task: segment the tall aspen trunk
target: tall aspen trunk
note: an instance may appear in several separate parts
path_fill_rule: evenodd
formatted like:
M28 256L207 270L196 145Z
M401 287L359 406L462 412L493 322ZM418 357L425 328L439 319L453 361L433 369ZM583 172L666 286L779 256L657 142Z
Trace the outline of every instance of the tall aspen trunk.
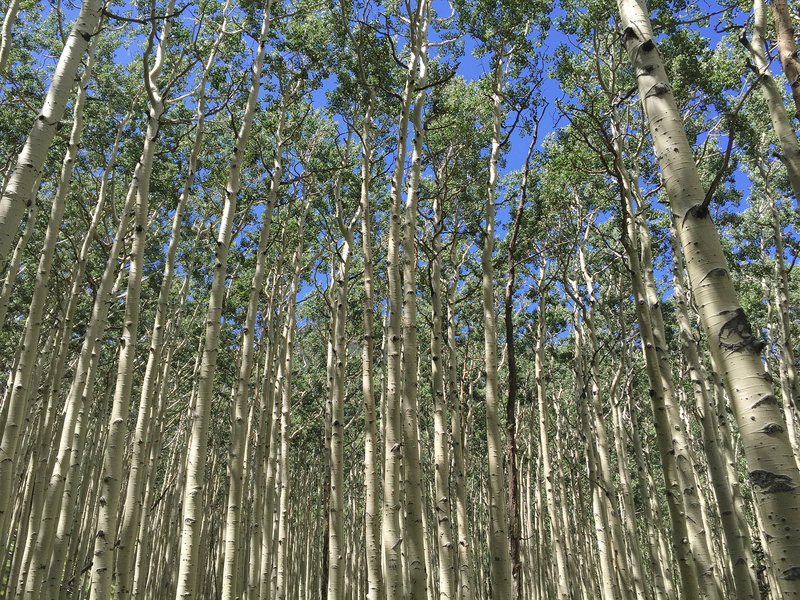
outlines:
M787 0L770 0L775 26L780 61L784 72L790 85L795 106L795 116L800 120L800 59L797 54L794 30L790 11ZM0 63L0 72L2 72L2 63Z
M449 404L451 408L451 437L453 449L453 459L456 527L457 531L457 593L455 597L460 600L471 600L476 591L472 551L473 537L470 532L467 501L467 471L464 448L465 444L464 424L465 420L463 382L458 379L458 357L456 336L455 303L456 281L449 281L447 288L447 338L448 360L448 394L450 398Z
M403 291L401 287L400 268L400 236L402 196L401 190L404 178L410 108L413 100L417 73L417 64L420 51L419 26L427 0L417 0L415 14L410 16L411 44L399 118L397 153L390 188L390 209L386 264L389 293L388 298L389 308L387 334L387 359L384 450L382 533L384 576L387 600L400 600L405 597L404 592L401 544L409 545L405 533L401 528L402 498L400 483L400 467L402 458L405 453L403 435L403 422L401 418L401 350L403 341L402 320ZM413 286L413 280L405 284Z
M329 375L332 379L330 386L330 467L328 519L329 524L327 600L338 600L343 597L347 549L344 536L344 527L346 514L344 492L344 460L343 455L344 435L345 373L347 357L346 328L348 309L348 285L351 254L354 242L353 233L362 209L360 205L354 219L345 225L341 199L343 178L347 165L343 157L334 186L335 213L342 241L336 252L339 259L334 282L331 300L332 321L331 342L329 346L331 361ZM349 153L349 138L344 153L345 158Z
M67 479L74 479L77 466L81 464L80 443L75 443L82 438L75 432L84 429L85 413L92 399L94 381L99 354L96 350L104 330L115 283L114 275L117 268L134 203L134 194L128 194L120 218L120 222L100 281L73 378L67 398L55 462L45 494L39 535L33 555L32 570L28 575L25 587L25 597L32 600L41 597L42 589L49 568L50 578L60 582L65 558L64 542L72 523L72 504L69 491L65 494ZM54 543L58 551L53 553Z
M519 600L523 597L523 574L520 559L520 541L521 535L518 480L516 436L517 430L517 418L516 414L518 390L517 369L514 339L513 312L513 301L516 278L515 249L527 194L527 188L531 157L536 140L535 134L526 157L522 178L520 195L508 250L508 273L504 299L504 318L508 364L508 395L506 407L506 437L505 460L508 477L509 546L512 583L512 599Z
M415 87L419 90L414 97L414 108L411 119L414 131L411 161L404 214L402 252L403 276L402 343L402 386L403 437L402 448L405 502L405 544L410 587L404 595L410 600L424 600L427 596L427 561L425 555L425 535L422 472L419 447L418 422L418 384L417 298L416 279L417 258L416 245L416 225L424 136L422 124L422 111L426 96L427 70L427 39L430 4L428 0L420 0L414 18L414 42L418 50L418 73Z
M182 191L173 216L170 240L166 253L163 278L160 286L150 343L148 358L141 389L139 407L131 452L129 474L119 534L116 543L118 549L115 564L115 596L121 600L129 599L134 556L136 548L136 539L142 507L142 486L146 473L144 469L150 443L151 415L156 389L156 379L162 367L162 356L169 302L175 270L176 255L181 238L184 212L191 193L204 132L206 82L222 37L222 32L214 42L200 79L196 112L197 122L194 139ZM156 64L151 71L151 87L155 87L157 76L156 67L160 67L159 60L163 61L163 57L156 56ZM164 55L164 41L168 33L168 20L162 32L159 54ZM224 32L227 14L220 28ZM167 11L174 9L171 4Z
M493 126L485 207L486 213L486 223L481 262L481 279L483 319L485 350L486 396L486 415L489 487L490 545L490 573L493 599L505 600L511 597L511 573L505 476L503 468L503 454L499 412L498 347L494 287L494 272L492 258L494 245L495 205L503 116L501 107L504 76L501 57L496 55L492 93L493 111Z
M38 185L34 185L40 178L52 140L63 117L68 99L75 83L82 58L89 46L92 36L96 35L102 12L103 0L84 0L79 15L71 30L56 67L41 110L37 116L0 199L0 264L5 264L23 214L38 191ZM14 444L7 445L4 440L0 452L0 469L5 469L4 464L9 459L13 461L16 448ZM6 511L6 491L1 491L0 496L0 515ZM0 490L7 490L6 485L0 485Z
M12 29L18 15L20 8L21 0L10 0L3 19L2 30L0 38L0 77L5 77L6 67L10 53L12 36Z
M164 63L171 23L165 18L152 68L145 74L150 106L143 150L130 187L135 190L136 202L133 239L126 294L124 324L121 338L116 383L103 460L99 513L95 537L90 594L90 600L103 600L110 597L114 570L114 550L117 539L119 497L123 476L123 465L134 365L137 349L141 291L144 267L144 254L149 212L150 180L156 148L161 118L164 112L164 99L157 83ZM145 66L148 62L157 27L153 22L144 57ZM166 8L167 15L173 11L175 0L170 0Z
M759 83L766 102L773 128L777 136L781 152L780 158L786 168L790 184L797 203L796 210L800 210L800 145L798 141L797 134L788 116L781 91L770 70L770 62L765 51L767 16L764 0L753 0L753 32L751 40L742 39L749 50L751 58L756 69ZM630 48L631 42L625 44Z
M538 448L542 463L546 507L550 523L551 543L555 560L555 585L558 600L568 600L570 596L569 585L570 579L567 573L567 562L565 548L567 533L562 529L560 517L557 513L557 509L554 485L554 475L549 446L547 391L545 383L545 367L546 305L545 271L542 267L537 278L538 302L536 321L537 325L535 343L534 374L539 416L538 422L539 428ZM562 496L561 501L565 503L566 499ZM531 423L531 433L535 429Z
M438 191L434 199L434 235L432 245L433 256L431 267L431 296L432 314L431 361L432 393L434 404L434 447L435 465L434 484L435 512L437 524L438 583L440 599L456 600L456 576L455 547L451 523L453 515L450 488L450 465L448 423L447 415L448 405L445 393L445 365L443 359L443 311L441 261L444 218L443 202L447 192L446 188Z
M280 450L280 491L278 513L277 566L276 589L275 600L288 600L290 583L288 558L289 552L289 492L290 488L289 465L289 440L290 414L292 395L292 362L293 348L296 325L296 307L303 250L303 227L311 200L311 193L307 189L304 204L298 217L298 244L292 260L293 273L290 287L284 339L286 347L284 359L277 378L277 382L281 389Z
M623 39L638 77L639 90L670 203L670 209L679 223L678 231L693 294L700 312L700 317L714 361L720 367L739 427L750 479L755 491L755 503L768 541L765 550L784 598L800 598L800 496L795 492L800 481L800 474L785 430L786 426L761 360L762 342L755 337L747 317L739 304L721 247L719 235L704 204L705 197L680 115L671 93L662 60L655 44L648 14L642 0L619 0L618 5L624 30Z
M380 493L379 453L374 392L374 291L372 245L372 220L369 190L371 178L373 148L371 130L376 97L374 89L370 87L367 111L363 120L361 133L362 149L360 205L362 216L362 244L364 260L364 302L363 317L364 337L362 351L362 390L364 398L365 438L364 480L365 484L365 530L368 600L382 600L384 595L381 562Z
M200 526L203 512L203 487L205 476L206 453L214 377L219 347L222 308L227 272L227 262L233 224L240 184L242 165L257 103L269 22L271 0L267 0L263 13L257 52L253 65L250 88L244 113L233 150L224 197L224 208L217 239L212 282L206 321L205 344L200 371L196 404L192 416L192 429L183 502L183 514L178 579L176 600L196 597L198 593L196 585L198 566Z
M222 595L223 600L231 600L239 596L237 588L240 553L239 544L241 529L241 515L244 490L244 471L249 468L243 460L247 438L245 429L248 411L247 404L253 364L257 316L260 296L266 274L267 249L275 206L283 172L284 130L287 116L290 91L281 97L280 113L275 138L272 176L256 252L256 265L250 288L246 315L242 335L239 370L234 395L234 413L231 426L231 440L228 461L229 484L226 517Z
M36 272L29 310L22 337L22 347L15 370L0 442L0 536L6 532L7 519L13 507L12 481L20 432L25 424L33 370L40 350L39 343L44 311L49 291L50 272L70 187L74 163L78 153L83 129L83 110L86 100L88 83L94 61L94 51L97 45L96 38L91 44L89 60L81 78L73 115L73 125L52 205L44 241ZM2 217L0 213L0 245L2 245ZM0 262L6 257L0 251ZM10 182L6 192L12 187ZM33 194L28 202L33 202ZM41 177L37 171L36 178Z

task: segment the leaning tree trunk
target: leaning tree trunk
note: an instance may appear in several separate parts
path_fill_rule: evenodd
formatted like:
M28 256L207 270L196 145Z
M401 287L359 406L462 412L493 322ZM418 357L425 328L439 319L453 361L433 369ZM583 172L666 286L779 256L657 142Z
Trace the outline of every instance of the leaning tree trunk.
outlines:
M767 106L774 131L778 138L781 151L780 158L786 168L789 181L797 203L796 209L800 210L800 145L798 141L797 134L788 117L782 94L770 70L770 62L764 49L765 45L767 14L763 0L754 0L753 6L754 22L752 40L742 39L749 50Z
M111 595L114 562L113 557L117 539L119 497L123 476L123 461L137 347L141 291L144 272L144 254L148 224L150 182L161 119L165 109L164 98L157 85L164 61L171 23L165 18L153 65L145 75L150 105L143 150L131 185L136 191L136 202L134 228L126 296L124 325L122 332L114 397L107 432L107 440L103 460L100 502L94 546L90 595L90 600L103 600ZM145 66L148 61L157 26L153 23L145 55ZM175 0L169 0L166 10L169 15L174 8Z
M797 53L794 29L792 23L791 15L787 0L771 0L772 10L776 33L780 61L790 85L795 106L795 116L800 120L800 60ZM0 72L2 72L2 63L0 63Z
M718 232L709 215L702 187L678 108L671 93L663 62L654 42L649 16L642 0L617 0L624 30L623 38L637 75L639 90L670 203L670 210L678 220L678 231L691 286L712 355L720 368L738 423L750 478L755 492L755 504L768 541L765 552L775 573L783 598L800 598L800 496L797 492L800 476L786 432L786 426L761 358L764 343L754 335L748 319L739 303L722 249Z
M46 160L50 145L60 124L84 54L88 49L92 36L97 34L103 5L102 0L84 0L78 17L71 30L55 70L41 110L37 116L23 148L18 157L12 173L0 199L0 263L5 263L21 220L27 206L32 202L38 187L34 185L39 179ZM0 449L0 464L10 455L12 461L15 448L4 445ZM6 510L4 496L0 496L0 511Z

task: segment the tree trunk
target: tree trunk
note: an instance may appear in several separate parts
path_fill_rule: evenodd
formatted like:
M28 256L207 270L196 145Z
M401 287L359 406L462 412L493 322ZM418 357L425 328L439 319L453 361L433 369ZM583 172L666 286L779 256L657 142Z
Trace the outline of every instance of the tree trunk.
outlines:
M623 39L638 77L639 89L670 202L670 209L680 224L678 230L691 286L712 354L720 367L738 422L750 479L756 494L756 506L767 534L768 544L765 550L774 569L784 598L800 598L800 495L795 493L800 477L785 430L786 426L774 396L771 382L767 380L761 359L762 342L754 336L749 321L739 304L721 247L719 235L704 205L705 198L681 117L671 93L662 60L656 48L648 13L641 0L618 0L624 30Z
M183 514L178 579L176 600L182 600L197 597L196 581L198 565L200 527L203 511L203 492L212 393L219 345L221 314L227 274L227 263L232 227L240 185L241 169L257 103L269 24L270 0L267 0L263 13L257 53L253 64L251 82L244 114L236 139L224 194L225 200L222 218L217 239L212 283L206 320L205 344L199 378L197 398L192 417L192 430L183 503Z
M92 36L96 35L101 16L103 0L84 0L78 17L71 30L54 72L43 106L34 123L0 199L0 264L5 264L19 225L26 208L31 204L38 190L34 184L40 178L52 140L63 117L68 99L76 80L82 58L89 46ZM9 455L13 461L15 447L3 444L0 453L0 464L4 463ZM6 509L4 497L0 497L0 513Z

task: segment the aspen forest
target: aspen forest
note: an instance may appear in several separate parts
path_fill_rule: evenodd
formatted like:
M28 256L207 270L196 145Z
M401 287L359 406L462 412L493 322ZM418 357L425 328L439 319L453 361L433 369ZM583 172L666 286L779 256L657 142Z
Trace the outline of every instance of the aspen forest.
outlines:
M794 270L800 251L800 3L794 0L183 0L0 0L0 600L800 600L800 275Z

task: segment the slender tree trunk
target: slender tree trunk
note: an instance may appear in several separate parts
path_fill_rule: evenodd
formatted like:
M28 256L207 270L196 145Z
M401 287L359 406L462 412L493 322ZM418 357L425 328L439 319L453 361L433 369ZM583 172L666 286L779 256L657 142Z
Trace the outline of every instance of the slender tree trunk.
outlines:
M227 272L227 262L233 222L240 185L241 169L257 103L268 29L271 0L267 0L263 13L256 57L253 64L251 82L244 114L236 139L226 185L224 209L216 246L212 283L206 320L205 344L200 372L196 405L193 412L186 486L184 491L181 545L176 600L194 598L198 594L196 584L198 566L200 525L203 513L203 502L202 493L205 476L206 454L211 403L219 344L221 315Z
M738 422L750 479L755 491L757 509L769 541L765 551L776 573L783 598L800 598L800 495L794 493L800 483L800 476L785 429L786 425L775 398L771 383L766 377L761 359L762 342L755 337L747 317L739 304L721 247L719 235L704 205L705 197L680 115L671 93L661 58L656 48L648 14L642 0L619 0L618 4L624 29L623 38L637 74L639 89L670 202L670 209L679 223L678 233L685 256L690 283L712 354L722 373Z
M240 362L234 397L234 414L231 426L231 442L228 460L229 488L226 516L224 564L222 596L223 600L231 600L238 597L237 583L240 554L239 545L241 526L241 515L244 490L244 471L249 468L243 460L246 441L245 431L250 380L252 371L258 309L260 296L266 274L267 246L270 237L273 215L283 172L282 159L284 141L284 132L289 102L287 93L282 96L279 120L275 137L272 177L257 246L255 271L251 282L245 322L243 327Z
M499 395L496 312L495 308L493 256L495 220L495 203L503 117L501 106L502 102L503 79L502 58L497 55L495 62L492 96L493 106L493 127L485 208L486 212L486 225L481 258L481 281L485 352L486 394L486 419L488 454L490 534L490 568L493 599L501 600L511 598L511 569L508 531L507 502L499 412Z
M363 311L364 337L362 351L362 390L364 398L365 442L364 476L365 482L365 523L368 600L383 600L383 580L381 566L380 495L379 453L374 392L374 297L371 219L369 188L371 177L373 145L371 135L371 128L376 98L375 90L370 87L368 106L362 125L362 165L360 202L362 217L362 243L364 259L364 307Z
M288 569L289 541L288 537L289 519L289 492L290 488L289 467L289 440L290 414L292 395L292 365L293 347L296 324L296 307L303 250L303 226L311 200L311 193L307 191L303 206L298 217L298 244L292 260L293 274L289 292L289 301L284 336L286 347L286 355L277 378L281 391L280 450L280 490L278 519L276 600L288 600L290 579Z
M763 0L753 0L753 13L754 19L752 39L748 41L743 37L743 41L749 50L767 106L773 128L778 138L781 153L780 158L786 168L789 180L797 205L796 209L800 211L800 145L798 141L797 134L788 116L781 91L772 75L768 58L765 51L767 12ZM797 88L793 87L793 94Z
M78 153L83 127L83 110L86 100L88 83L94 60L96 41L91 44L89 61L80 80L73 118L73 125L51 209L44 242L36 271L30 306L23 334L22 349L16 367L10 395L7 401L8 407L0 443L0 536L6 532L6 520L12 509L12 480L20 431L25 424L32 374L39 351L39 341L45 306L49 292L50 273L71 182L74 163ZM6 198L5 194L0 204L0 245L2 245L2 205ZM0 260L4 260L4 253L0 252ZM41 175L36 171L36 179ZM34 201L31 195L29 202Z
M414 17L414 42L418 49L419 62L413 113L411 119L414 131L411 161L404 214L402 252L403 276L402 343L402 385L403 437L402 448L405 498L405 518L404 537L410 586L405 595L409 600L424 600L427 596L427 563L424 544L426 530L423 518L425 507L423 497L422 472L419 448L418 423L418 384L417 296L416 281L417 254L416 247L416 225L424 136L422 124L422 111L426 96L427 70L427 38L430 4L428 0L420 0Z
M84 0L78 17L71 30L54 72L43 106L34 123L0 199L0 264L6 262L19 225L26 208L32 203L39 188L33 184L39 180L51 143L64 114L69 96L76 81L82 58L89 46L92 36L96 35L101 16L103 0ZM0 470L8 458L13 461L16 446L4 441L0 450ZM0 492L0 514L6 510L6 492ZM8 486L0 485L0 490L7 490Z
M135 188L136 200L134 229L125 305L125 317L121 339L115 393L108 427L107 442L103 460L99 513L95 538L92 571L90 600L103 600L110 597L114 570L114 550L117 538L119 499L123 476L123 464L135 358L137 349L141 291L144 272L144 254L149 212L150 180L156 148L161 118L164 112L164 99L158 87L158 80L164 63L171 22L165 18L153 65L145 75L150 103L148 122L142 154L130 185ZM147 65L156 31L155 21L152 25L144 60ZM166 8L167 15L173 11L175 0L170 0Z
M427 0L417 0L415 14L411 16L411 38L416 42L411 44L399 120L397 153L391 182L390 195L391 200L386 265L389 291L388 296L389 310L387 336L387 383L385 409L385 417L382 529L384 576L387 600L400 600L404 598L403 571L401 559L401 544L409 544L400 523L402 502L400 483L400 467L403 454L403 430L401 416L401 353L403 333L401 323L403 297L400 274L400 228L401 222L402 188L407 147L407 135L410 108L413 101L419 52L418 24Z
M787 0L770 0L777 37L777 41L780 60L784 72L790 85L795 105L795 116L800 120L800 59L797 54L794 29L792 24L791 15ZM2 71L2 63L0 63L0 71Z
M439 191L434 199L434 235L432 244L431 285L432 323L431 348L431 372L434 409L435 503L435 511L437 527L438 581L440 599L456 600L456 573L455 550L451 522L452 511L450 489L450 463L447 412L448 408L444 382L445 378L442 347L443 325L442 281L441 269L442 233L444 226L443 203L447 188Z
M10 0L8 8L6 10L2 26L2 34L0 40L0 77L5 77L6 67L10 53L12 37L12 29L20 9L20 0Z
M512 582L512 600L520 600L523 596L522 569L520 559L520 539L521 535L518 481L516 438L517 424L516 414L518 390L518 379L514 340L513 311L513 300L516 274L515 249L527 194L527 188L531 157L536 140L534 135L527 154L522 179L520 196L508 250L508 273L504 299L504 318L508 364L508 396L506 406L506 437L505 462L508 475L508 502L510 559Z

